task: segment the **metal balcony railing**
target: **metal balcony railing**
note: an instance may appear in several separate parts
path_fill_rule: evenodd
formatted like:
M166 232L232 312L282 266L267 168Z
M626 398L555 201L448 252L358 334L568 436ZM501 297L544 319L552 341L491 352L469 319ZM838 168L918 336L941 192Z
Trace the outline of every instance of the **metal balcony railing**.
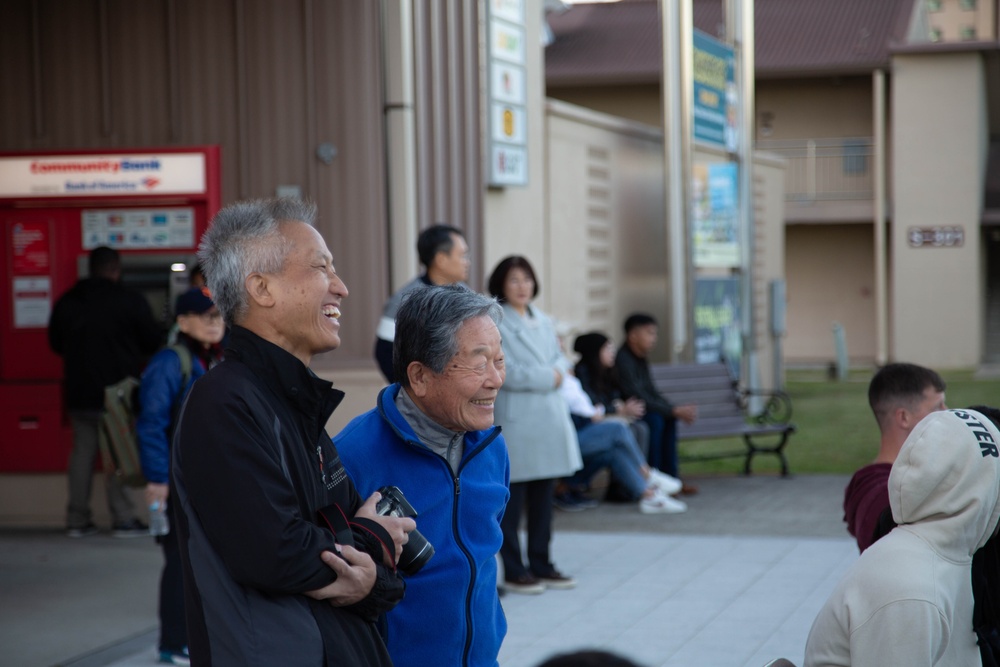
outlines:
M872 163L873 147L871 137L837 138L788 140L757 140L756 149L777 154L784 158L787 163L785 174L785 197L787 201L851 200L873 199L873 186Z

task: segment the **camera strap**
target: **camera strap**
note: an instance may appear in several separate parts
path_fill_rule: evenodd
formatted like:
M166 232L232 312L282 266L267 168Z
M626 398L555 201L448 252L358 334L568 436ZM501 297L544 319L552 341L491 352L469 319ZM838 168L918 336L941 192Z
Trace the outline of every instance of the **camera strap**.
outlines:
M333 504L317 510L318 524L325 527L332 532L337 543L343 545L355 546L352 530L348 519L338 504Z

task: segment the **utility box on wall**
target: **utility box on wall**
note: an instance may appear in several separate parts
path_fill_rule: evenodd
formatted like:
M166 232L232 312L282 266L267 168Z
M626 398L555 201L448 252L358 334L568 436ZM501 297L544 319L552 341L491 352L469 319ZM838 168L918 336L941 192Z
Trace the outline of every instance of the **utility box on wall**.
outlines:
M185 268L194 262L198 243L220 204L220 159L218 145L102 151L71 151L36 153L0 153L0 232L5 250L0 255L0 472L64 472L73 440L62 402L62 361L48 347L47 324L54 302L80 278L86 276L90 250L109 245L122 253L122 282L144 294L167 331L174 296L187 285Z

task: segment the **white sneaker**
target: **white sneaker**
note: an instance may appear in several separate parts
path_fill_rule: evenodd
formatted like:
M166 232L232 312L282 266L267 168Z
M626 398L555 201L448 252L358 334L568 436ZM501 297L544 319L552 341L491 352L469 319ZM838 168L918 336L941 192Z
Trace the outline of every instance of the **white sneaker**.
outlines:
M639 508L640 512L646 514L669 513L681 513L687 511L687 506L685 502L664 495L659 491L648 498L644 498L639 501Z
M681 491L683 484L679 479L662 472L654 468L650 468L648 482L661 491L663 495L670 496Z

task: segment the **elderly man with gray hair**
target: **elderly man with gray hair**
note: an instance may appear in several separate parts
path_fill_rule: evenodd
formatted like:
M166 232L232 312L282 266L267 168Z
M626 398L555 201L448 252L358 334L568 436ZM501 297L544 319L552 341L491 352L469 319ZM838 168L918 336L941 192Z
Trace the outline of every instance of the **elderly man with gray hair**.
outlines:
M418 572L406 576L407 590L403 600L387 616L387 645L396 667L415 665L495 665L507 627L496 590L497 566L495 557L502 543L500 522L508 497L509 465L506 446L494 419L494 401L506 375L498 326L503 313L496 301L458 285L417 289L404 300L397 314L393 364L398 383L381 390L375 408L353 420L334 440L348 473L361 494L374 492L386 485L398 486L417 513L418 529L435 548L435 553Z
M314 355L340 347L340 318L348 292L323 237L313 226L316 207L294 199L239 201L220 210L200 243L199 255L219 310L232 331L225 359L195 382L182 409L174 439L170 503L174 508L182 561L191 664L260 667L273 665L388 666L392 662L375 626L379 616L402 597L404 584L395 571L396 560L415 525L413 519L377 513L378 494L361 497L348 478L324 425L344 395L308 369Z

